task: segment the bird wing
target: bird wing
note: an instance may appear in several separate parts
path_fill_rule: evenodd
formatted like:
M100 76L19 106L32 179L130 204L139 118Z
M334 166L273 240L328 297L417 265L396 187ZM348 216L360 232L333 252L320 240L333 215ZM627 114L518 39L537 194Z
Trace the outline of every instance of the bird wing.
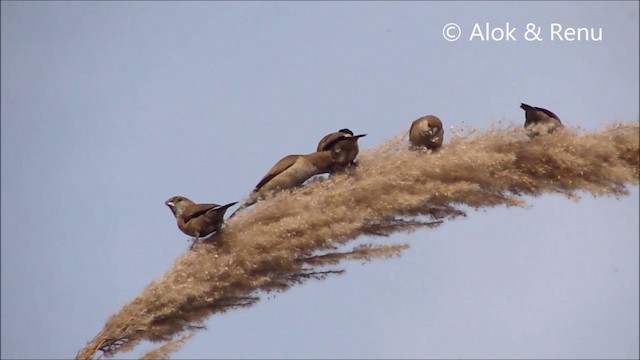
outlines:
M341 139L345 137L345 134L340 132L336 132L327 135L322 138L319 143L317 149L318 152L322 151L326 151L330 149L333 145L335 145L336 140Z
M221 206L217 204L192 204L194 205L187 206L182 213L182 217L185 223L194 218L206 213L207 212Z
M410 127L409 131L410 137L412 133L415 126L420 123L420 119L413 121Z
M267 173L260 181L256 186L254 192L258 190L273 178L277 175L281 173L293 165L301 155L288 155L283 158L276 163Z
M560 123L560 120L558 116L549 110L543 108L537 107L535 107L535 109L540 111L544 113L552 118L553 118L559 121Z
M355 142L356 141L361 137L366 136L366 134L362 134L354 136L348 135L346 135L342 133L335 133L338 134L338 135L329 139L329 140L324 146L325 151L330 150L339 142L340 142L344 140L351 140Z

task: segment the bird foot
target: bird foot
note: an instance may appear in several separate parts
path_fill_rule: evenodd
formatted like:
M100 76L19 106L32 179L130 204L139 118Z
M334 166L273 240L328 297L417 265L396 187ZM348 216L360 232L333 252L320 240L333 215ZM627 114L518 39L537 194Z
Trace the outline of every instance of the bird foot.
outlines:
M195 237L197 238L193 238L189 250L193 250L196 244L199 240L199 238Z

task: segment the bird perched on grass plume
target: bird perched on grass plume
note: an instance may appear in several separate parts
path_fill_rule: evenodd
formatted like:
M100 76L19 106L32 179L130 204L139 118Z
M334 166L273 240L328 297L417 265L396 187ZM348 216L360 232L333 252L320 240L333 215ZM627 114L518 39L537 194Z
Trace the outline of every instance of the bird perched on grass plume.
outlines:
M552 112L546 109L538 107L534 107L522 102L520 107L525 111L525 122L524 126L527 131L527 135L531 138L541 134L551 133L560 128L564 127L559 117Z
M409 141L414 148L426 147L427 149L436 150L442 146L444 135L444 129L441 121L437 116L431 115L426 115L414 120L411 125L409 132Z
M317 148L317 152L328 151L335 147L341 151L345 159L345 165L336 166L329 171L332 173L342 170L347 166L352 165L356 165L355 160L359 152L359 147L356 139L358 139L367 135L367 134L354 135L352 131L346 128L340 130L337 132L331 133L323 137L318 144Z
M222 226L224 222L223 217L228 208L236 204L237 202L229 203L225 205L211 204L197 204L185 197L181 196L173 196L164 203L170 208L177 221L178 228L184 233L195 238L191 246L191 249L199 239L219 230Z
M355 136L345 136L343 135L335 141L347 141L343 146L334 146L325 151L321 151L303 155L296 154L285 156L276 163L259 182L255 187L247 199L230 217L233 217L238 211L254 204L259 200L264 199L268 193L290 189L297 187L301 185L312 176L331 172L333 168L347 166L353 159L352 154L344 148L349 148L351 142L356 142L359 137Z

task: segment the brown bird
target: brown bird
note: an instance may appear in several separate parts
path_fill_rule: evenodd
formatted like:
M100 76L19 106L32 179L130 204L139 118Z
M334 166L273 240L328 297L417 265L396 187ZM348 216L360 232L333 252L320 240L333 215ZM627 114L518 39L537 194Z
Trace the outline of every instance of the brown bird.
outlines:
M233 217L238 211L256 203L257 201L265 198L268 193L297 187L301 185L312 176L327 173L337 166L345 166L353 160L349 151L343 151L342 147L335 146L326 151L316 152L304 155L295 154L286 156L278 161L266 174L255 187L243 205L242 205L229 217ZM349 142L356 142L358 137L348 135L337 139L337 141L347 140L346 147L350 146Z
M558 116L552 112L546 109L538 107L535 107L522 103L520 107L525 111L525 122L524 126L527 131L527 135L531 138L541 134L550 133L554 132L557 128L563 128L564 126Z
M422 147L426 147L427 149L436 150L441 147L444 139L444 131L442 123L440 119L433 115L427 115L417 119L412 122L409 132L409 140L412 146L417 148Z
M184 233L195 238L191 246L191 249L199 239L219 230L222 226L224 221L223 217L227 209L238 202L233 202L225 205L211 204L196 204L188 198L181 196L173 196L164 203L170 208L176 219L179 229Z
M344 165L335 165L329 172L333 173L342 170L347 166L352 165L356 165L355 160L359 152L359 147L356 139L358 139L367 135L367 134L354 135L352 131L347 128L340 129L338 132L331 133L323 137L318 144L317 148L317 152L327 151L336 148L341 152L345 160Z

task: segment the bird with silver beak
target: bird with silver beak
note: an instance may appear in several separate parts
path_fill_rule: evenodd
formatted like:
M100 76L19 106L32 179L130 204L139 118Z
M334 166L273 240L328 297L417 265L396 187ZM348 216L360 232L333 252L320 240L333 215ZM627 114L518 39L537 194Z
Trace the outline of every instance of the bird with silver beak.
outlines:
M409 141L414 149L425 147L431 150L436 150L441 147L444 139L444 129L441 121L437 116L431 115L426 115L414 120L411 125L409 132Z
M211 203L207 204L197 204L183 196L173 196L164 203L170 208L176 219L178 227L184 234L194 237L190 249L192 249L200 238L207 236L219 230L222 226L224 222L223 217L228 208L236 204L237 202L229 203L225 205L220 205Z

